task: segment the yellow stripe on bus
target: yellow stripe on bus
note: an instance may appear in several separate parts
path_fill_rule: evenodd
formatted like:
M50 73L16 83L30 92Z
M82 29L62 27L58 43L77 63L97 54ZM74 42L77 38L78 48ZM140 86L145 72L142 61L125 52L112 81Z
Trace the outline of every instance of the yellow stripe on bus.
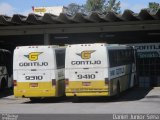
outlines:
M104 80L100 80L94 81L95 80L91 80L87 81L69 81L69 85L67 86L66 87L66 91L65 89L66 96L76 96L74 95L79 96L109 96L109 94L108 85L105 85L105 81ZM86 86L85 84L86 82Z
M58 86L63 86L59 84L61 83L60 82L62 82L61 80L55 88L55 86L52 86L52 82L17 82L17 86L15 87L14 88L14 96L17 97L56 97L63 96L65 94L64 89L65 88L60 88L59 90ZM38 86L36 87L32 87L31 84L38 84Z

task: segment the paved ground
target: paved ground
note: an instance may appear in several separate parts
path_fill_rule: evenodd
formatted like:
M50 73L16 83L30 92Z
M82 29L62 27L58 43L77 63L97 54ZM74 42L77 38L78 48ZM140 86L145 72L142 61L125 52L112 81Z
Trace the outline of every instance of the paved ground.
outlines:
M155 113L160 114L160 87L156 87L152 89L150 89L134 88L122 94L122 96L118 99L104 98L106 97L96 98L86 98L82 99L77 103L72 103L73 99L71 98L48 99L46 99L40 102L36 103L31 102L29 99L25 98L15 98L12 94L11 92L6 92L5 95L0 94L0 113L4 113L25 114L108 114L112 113L112 114L116 113L117 114L119 113L124 114L129 113L133 114L146 113L151 113L149 114Z

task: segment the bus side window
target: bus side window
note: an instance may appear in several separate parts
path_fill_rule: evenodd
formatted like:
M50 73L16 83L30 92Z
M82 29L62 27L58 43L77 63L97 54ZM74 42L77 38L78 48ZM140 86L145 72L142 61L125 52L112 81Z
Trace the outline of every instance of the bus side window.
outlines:
M125 57L126 53L125 55L125 50L121 50L122 52L122 57L121 55L122 61L122 65L126 64L126 55Z
M2 55L0 50L0 67L2 64Z
M57 50L55 51L56 57L57 70L58 69L60 69L65 67L65 51L63 50Z
M109 59L110 67L115 67L117 64L117 51L115 50L110 50L108 51L109 55Z
M132 53L131 58L132 56L132 62L134 63L135 60L134 51L132 48Z
M128 49L126 50L109 50L109 57L110 67L121 66L121 65L130 64L134 61L134 56L133 51L131 48L130 50Z
M4 61L4 56L3 51L0 51L0 64L1 66L5 66L4 63L5 59Z
M124 51L120 50L116 52L118 53L117 56L117 62L118 60L117 64L118 66L123 65L123 58L122 54L123 56L122 52Z

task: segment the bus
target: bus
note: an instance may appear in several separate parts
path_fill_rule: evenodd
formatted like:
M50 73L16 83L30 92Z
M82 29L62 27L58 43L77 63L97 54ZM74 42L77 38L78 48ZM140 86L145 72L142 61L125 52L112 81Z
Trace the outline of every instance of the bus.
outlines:
M12 88L13 84L11 83L13 82L12 79L12 59L11 52L7 50L3 49L0 49L0 91L3 90L7 89L8 88Z
M136 75L135 56L135 52L133 47L122 45L111 44L111 45L103 43L96 43L94 44L80 44L68 45L66 49L65 73L65 90L66 96L75 96L79 97L92 96L119 96L121 92L126 90L132 87L136 84Z
M16 47L14 51L13 66L14 96L17 97L21 97L30 98L32 101L41 99L45 97L57 97L64 96L65 94L65 84L64 77L65 57L65 48L52 46L18 46L20 47Z

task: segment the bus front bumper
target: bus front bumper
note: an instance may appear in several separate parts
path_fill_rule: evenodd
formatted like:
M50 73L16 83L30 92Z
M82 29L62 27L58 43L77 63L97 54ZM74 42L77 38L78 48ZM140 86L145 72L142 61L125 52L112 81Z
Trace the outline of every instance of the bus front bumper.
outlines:
M14 96L17 97L56 97L57 96L55 90L56 89L51 89L37 90L24 90L26 89L22 90L18 90L14 89Z
M36 86L32 87L29 85L32 83L28 82L18 82L16 87L14 87L14 96L17 97L27 97L25 98L30 97L58 97L57 94L58 96L56 89L56 87L53 87L50 82L42 82L36 83L39 85L35 87Z
M109 96L109 92L107 91L95 91L97 92L93 91L95 92L92 91L88 92L66 92L66 96L70 97L69 96L71 97L72 96L87 97L88 95L88 97L95 96Z
M70 80L68 84L68 86L66 86L65 91L66 96L78 96L82 97L85 96L83 97L87 96L85 97L90 96L108 96L110 95L109 90L109 86L108 84L106 85L104 80L94 80L78 81L74 81Z

